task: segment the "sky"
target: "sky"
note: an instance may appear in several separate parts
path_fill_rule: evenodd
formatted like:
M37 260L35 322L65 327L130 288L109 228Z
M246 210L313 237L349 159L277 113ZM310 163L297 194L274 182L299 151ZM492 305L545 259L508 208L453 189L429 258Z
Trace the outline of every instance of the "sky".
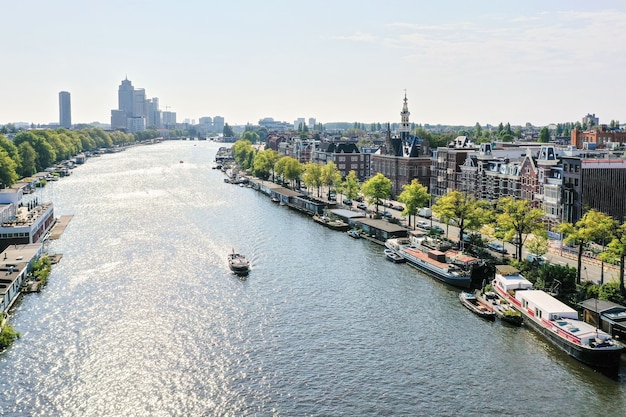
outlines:
M0 124L12 122L47 123L59 122L58 91L71 92L72 123L110 122L110 111L117 108L117 89L126 76L136 88L145 88L147 98L159 97L161 110L176 111L178 120L222 116L229 125L254 124L266 117L289 122L301 117L319 122L399 122L405 93L408 99L411 123L472 126L505 123L543 125L581 120L588 113L597 115L604 124L616 119L626 123L626 1L533 0L515 1L489 0L424 1L420 0L231 0L227 1L205 0L22 0L3 3L0 30Z

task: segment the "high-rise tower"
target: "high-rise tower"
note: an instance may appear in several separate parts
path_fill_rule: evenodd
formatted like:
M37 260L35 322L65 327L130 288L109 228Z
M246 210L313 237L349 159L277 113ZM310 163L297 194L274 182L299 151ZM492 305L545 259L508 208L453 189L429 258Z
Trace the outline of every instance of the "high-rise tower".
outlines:
M59 125L64 128L71 129L71 100L70 93L66 91L60 91L59 94Z
M129 80L126 77L121 83L118 89L118 110L126 112L127 117L133 117L134 103L134 88Z

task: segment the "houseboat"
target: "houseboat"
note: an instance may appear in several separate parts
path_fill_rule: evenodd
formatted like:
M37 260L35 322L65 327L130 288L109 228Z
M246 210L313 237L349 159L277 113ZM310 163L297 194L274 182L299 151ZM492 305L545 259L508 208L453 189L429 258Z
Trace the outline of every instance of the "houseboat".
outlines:
M543 291L532 289L532 284L521 276L518 270L510 266L497 266L493 286L497 294L508 302L523 315L524 323L542 335L549 341L577 360L595 368L600 368L612 371L618 371L623 345L613 340L609 334L583 321L579 320L577 311Z

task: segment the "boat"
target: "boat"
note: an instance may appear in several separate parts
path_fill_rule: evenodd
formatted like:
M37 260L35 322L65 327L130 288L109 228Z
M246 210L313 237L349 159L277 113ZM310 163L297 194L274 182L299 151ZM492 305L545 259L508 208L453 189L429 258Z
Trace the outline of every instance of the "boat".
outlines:
M511 306L507 301L498 296L495 292L491 291L484 292L480 290L476 290L475 295L478 300L490 306L493 310L498 318L499 319L504 322L516 326L521 326L523 322L522 314Z
M359 230L355 229L351 229L347 231L348 236L349 236L355 239L359 239L361 238L361 234L360 234Z
M417 235L409 237L408 242L404 239L398 239L385 244L389 248L397 247L397 253L404 258L409 264L446 283L453 286L464 289L469 289L471 285L471 276L474 266L482 262L478 259L467 255L455 250L450 250L448 246L437 244L437 240L426 237L422 235ZM432 249L439 246L442 250Z
M280 203L280 199L276 197L272 197L271 200L272 202L276 203Z
M496 315L493 309L488 305L479 300L473 293L462 291L459 295L459 299L464 306L472 312L482 318L489 320L495 320Z
M229 266L232 272L238 275L247 275L249 271L250 263L242 254L236 253L233 248L233 252L229 254L228 257Z
M402 256L390 249L386 248L385 250L384 248L384 252L386 259L394 263L403 263L407 261Z
M543 336L549 341L572 357L589 366L613 372L619 371L620 357L624 349L623 345L615 340L607 333L579 319L577 311L563 303L544 291L532 289L532 284L522 276L516 268L508 265L498 265L492 285L497 295L509 302L511 306L522 314L524 323Z
M385 242L385 247L399 254L400 249L407 247L411 245L411 242L409 238L390 238L392 239L387 239Z
M336 219L332 219L328 216L315 214L313 216L313 220L318 223L324 226L334 230L343 231L347 231L350 226L345 222L341 220Z

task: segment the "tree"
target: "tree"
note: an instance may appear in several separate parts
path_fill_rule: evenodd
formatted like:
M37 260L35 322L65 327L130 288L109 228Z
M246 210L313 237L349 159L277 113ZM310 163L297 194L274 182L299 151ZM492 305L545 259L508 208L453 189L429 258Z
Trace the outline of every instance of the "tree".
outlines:
M249 142L253 144L259 142L260 138L258 134L256 132L252 131L246 131L241 135L240 140L248 140Z
M18 146L18 150L20 157L21 162L21 166L17 173L22 177L27 177L35 174L37 171L36 163L37 155L35 151L31 145L27 142L23 142Z
M353 200L357 197L359 192L360 188L359 182L355 171L351 170L346 177L342 185L343 192L348 199Z
M362 187L362 193L368 199L368 203L376 205L376 214L378 214L378 207L381 203L381 200L389 197L392 189L392 181L386 177L381 173L377 173L376 175L365 182Z
M322 183L322 166L311 162L305 163L302 179L307 188L317 189L317 196L320 197L320 190Z
M516 256L518 260L522 260L522 252L525 241L529 234L546 235L545 227L541 220L545 214L541 209L532 208L530 200L516 200L511 197L503 197L498 200L496 204L497 214L496 221L499 228L503 229L505 233L504 240L510 241L514 239L514 243L516 246Z
M227 124L229 123L225 123L223 130L223 136L226 137L234 137L235 135L233 129Z
M408 215L409 223L409 227L411 224L411 216L415 217L417 214L419 209L427 205L430 200L430 195L427 191L427 187L421 185L417 179L413 179L410 184L406 184L402 186L403 190L398 197L398 200L405 204L405 208L402 213L402 215ZM415 227L415 220L412 225Z
M292 184L292 188L295 188L295 181L299 180L304 170L304 166L296 159L292 157L285 157L280 160L286 159L285 166L284 175L286 179L290 180Z
M19 177L16 171L17 164L11 159L9 155L4 149L0 148L0 182L4 188L13 185L17 181Z
M534 235L527 239L526 245L525 245L529 252L533 254L541 256L548 252L548 241L547 236L539 235Z
M328 187L328 198L330 198L330 194L332 189L334 185L340 183L341 179L341 175L335 163L330 160L327 164L322 167L322 174L321 176L322 184Z
M474 196L463 193L457 190L454 190L439 198L431 208L435 214L447 223L452 220L459 229L459 242L463 242L463 236L466 229L476 230L486 223L490 213L488 203L483 200L477 200Z
M612 239L604 251L600 254L599 258L605 262L618 262L620 267L619 278L619 292L622 297L626 297L626 294L624 282L624 277L625 271L624 271L626 255L626 222L618 226L613 232L613 237Z
M477 122L474 129L474 137L477 139L481 137L482 135L482 129L481 125Z
M269 178L270 170L270 165L265 151L258 151L254 156L253 162L252 166L254 175L259 178L266 180Z
M238 140L233 144L232 149L235 160L239 166L245 169L252 168L250 156L254 154L254 149L249 141L245 140Z
M541 143L548 143L550 138L550 134L548 128L545 126L540 130L538 142L539 141Z
M576 224L568 223L563 223L558 227L558 231L565 234L564 242L578 245L577 275L575 283L580 284L581 279L582 257L585 247L591 242L610 234L613 229L613 219L609 216L591 208Z

